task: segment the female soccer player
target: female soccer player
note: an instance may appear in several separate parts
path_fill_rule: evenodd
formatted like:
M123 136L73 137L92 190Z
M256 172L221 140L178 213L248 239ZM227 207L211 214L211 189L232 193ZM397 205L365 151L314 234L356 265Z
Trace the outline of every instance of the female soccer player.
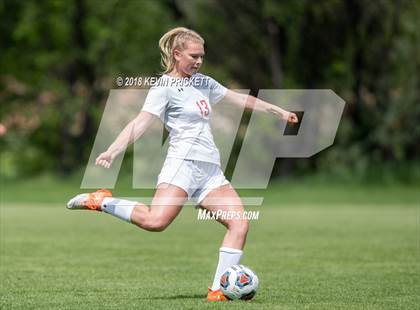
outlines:
M273 114L277 117L294 123L298 121L297 116L278 107L253 97L238 93L227 89L212 78L198 73L203 61L204 53L204 40L198 33L186 28L180 27L171 30L162 36L159 42L162 57L161 61L165 70L157 85L150 89L141 112L127 125L108 149L96 158L96 165L109 168L116 156L141 137L154 120L158 118L162 120L169 132L169 147L166 159L158 178L156 191L150 206L137 202L112 198L111 191L103 190L79 195L70 200L66 206L70 209L84 209L102 211L134 224L148 231L163 231L177 216L185 202L191 198L195 198L200 207L212 212L219 210L234 212L241 215L232 219L216 219L227 228L219 254L219 259L212 286L208 290L207 300L218 301L226 300L220 289L219 280L224 271L231 266L239 263L242 255L248 229L248 221L243 217L244 209L241 200L221 170L219 152L213 140L210 125L210 117L213 105L223 99L234 104Z

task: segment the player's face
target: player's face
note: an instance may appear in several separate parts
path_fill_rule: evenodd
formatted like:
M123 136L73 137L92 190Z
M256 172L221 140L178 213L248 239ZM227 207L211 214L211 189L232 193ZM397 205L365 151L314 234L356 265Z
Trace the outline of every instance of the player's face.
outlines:
M203 62L204 52L204 48L203 44L191 41L186 43L186 48L181 51L175 49L174 54L175 60L177 61L177 65L178 73L182 75L182 77L188 77L192 75L197 72L200 68Z

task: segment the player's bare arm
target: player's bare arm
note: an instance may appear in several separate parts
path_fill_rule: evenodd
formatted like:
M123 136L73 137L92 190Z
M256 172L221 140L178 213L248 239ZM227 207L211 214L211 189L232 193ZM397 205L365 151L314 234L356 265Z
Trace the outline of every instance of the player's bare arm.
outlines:
M235 105L251 109L257 111L274 114L277 117L281 119L286 120L291 123L296 123L299 121L297 116L295 113L287 111L275 105L269 103L253 96L236 92L229 89L226 93L225 98L227 101Z
M115 158L123 151L127 148L127 146L133 143L143 135L144 133L157 118L156 116L148 112L143 111L138 114L139 115L126 125L126 126L113 143L109 146L108 150L102 153L97 157L95 162L96 164L105 168L109 168Z

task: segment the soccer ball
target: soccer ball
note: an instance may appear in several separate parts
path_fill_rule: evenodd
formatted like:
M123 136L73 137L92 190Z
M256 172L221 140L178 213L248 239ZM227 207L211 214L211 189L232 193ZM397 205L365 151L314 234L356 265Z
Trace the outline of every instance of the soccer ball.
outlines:
M245 266L241 265L234 265L225 271L225 273L221 276L220 283L222 292L228 299L233 300L240 299L245 300L249 300L253 298L256 293L259 284L259 280L256 274L249 268Z

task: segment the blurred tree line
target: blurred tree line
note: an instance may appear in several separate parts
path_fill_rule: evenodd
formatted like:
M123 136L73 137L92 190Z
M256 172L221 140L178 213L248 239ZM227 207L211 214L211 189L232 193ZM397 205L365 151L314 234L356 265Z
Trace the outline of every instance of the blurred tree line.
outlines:
M420 136L419 74L420 70L419 30L420 2L412 0L379 0L370 2L361 0L285 1L263 0L212 0L108 1L2 0L0 4L1 31L0 44L0 147L2 175L8 177L25 176L47 170L68 173L86 164L110 87L114 89L116 76L140 76L155 75L160 72L158 42L161 35L173 26L185 26L197 30L206 39L206 59L203 71L231 88L250 88L253 95L263 88L319 88L332 89L346 101L346 109L333 147L309 159L278 159L273 175L287 175L292 173L323 172L365 178L369 171L391 167L392 173L414 176L419 166Z

